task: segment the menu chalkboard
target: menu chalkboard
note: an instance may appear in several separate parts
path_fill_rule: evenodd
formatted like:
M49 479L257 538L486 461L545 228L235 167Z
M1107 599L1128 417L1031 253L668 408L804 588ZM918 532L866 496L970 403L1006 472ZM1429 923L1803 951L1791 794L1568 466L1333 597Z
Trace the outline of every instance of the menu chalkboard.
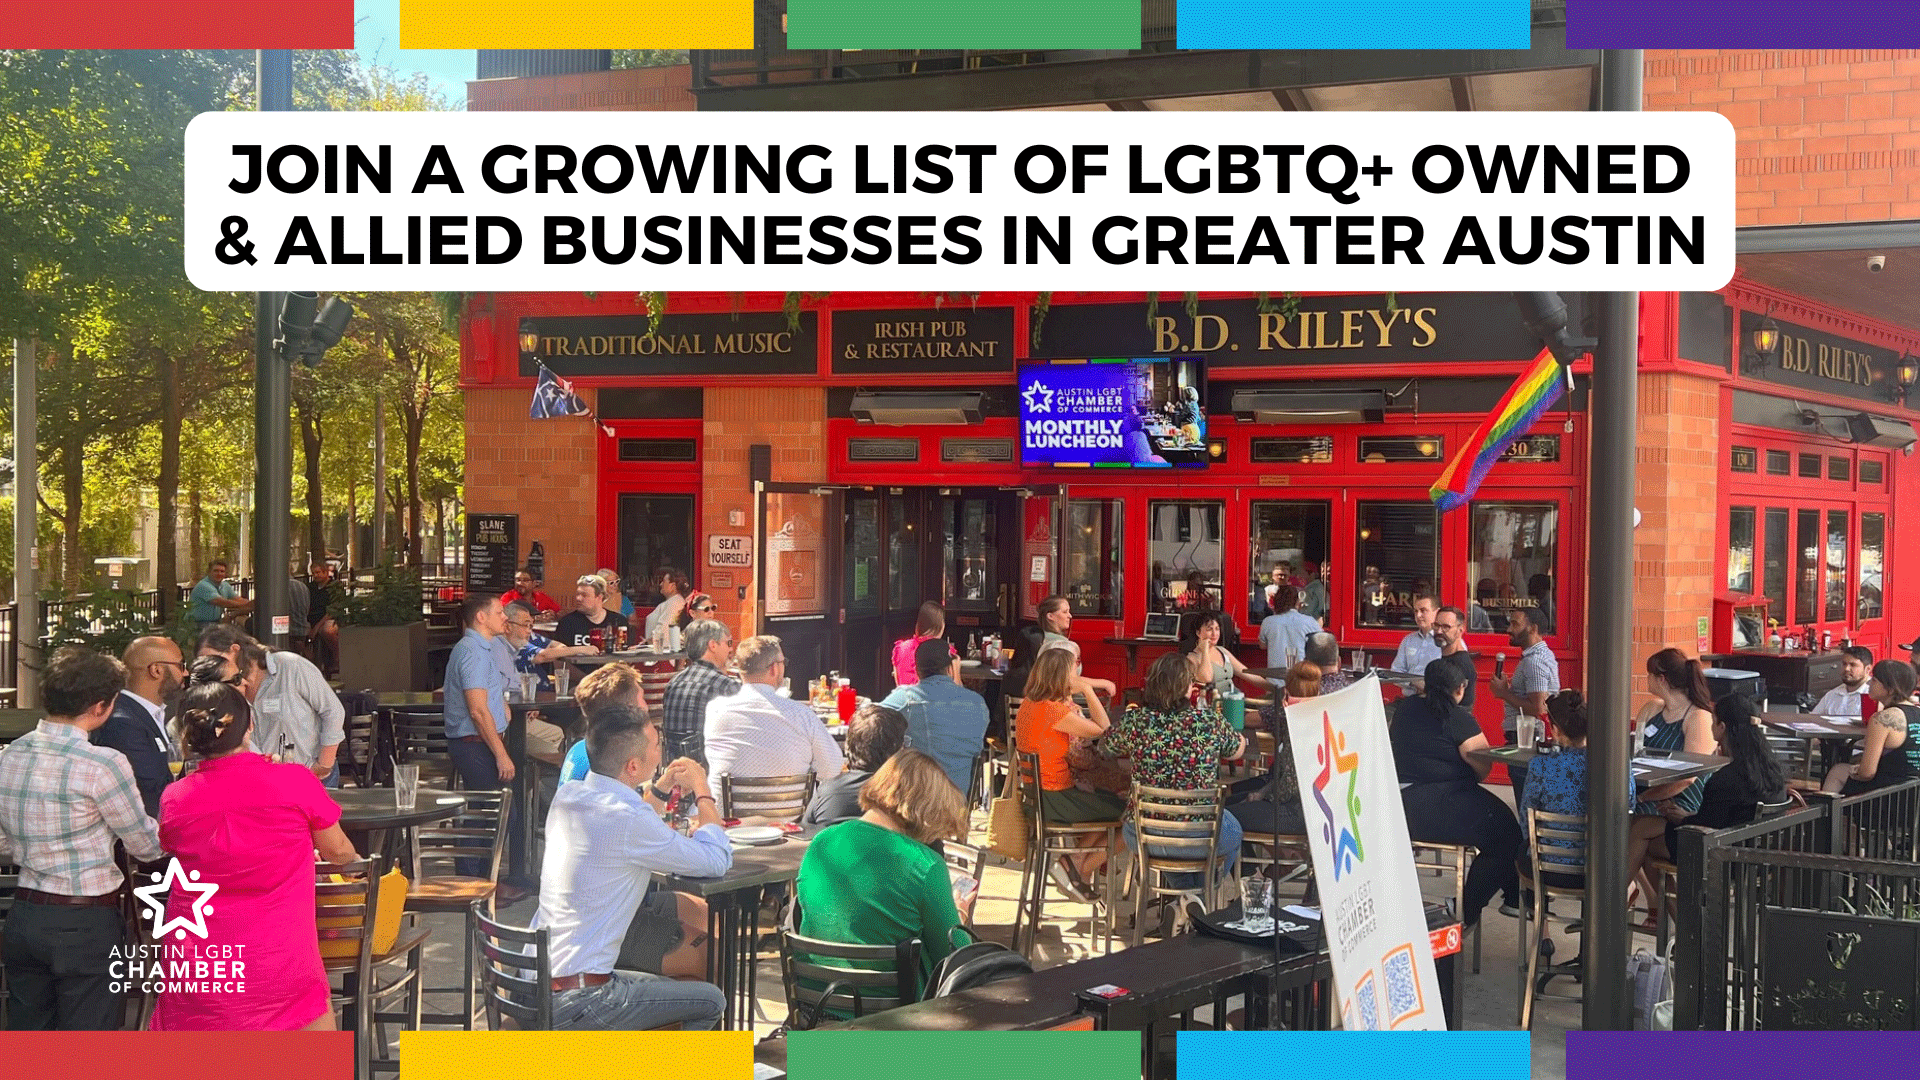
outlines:
M466 587L469 596L502 594L513 589L518 565L518 516L511 514L467 513L467 550Z

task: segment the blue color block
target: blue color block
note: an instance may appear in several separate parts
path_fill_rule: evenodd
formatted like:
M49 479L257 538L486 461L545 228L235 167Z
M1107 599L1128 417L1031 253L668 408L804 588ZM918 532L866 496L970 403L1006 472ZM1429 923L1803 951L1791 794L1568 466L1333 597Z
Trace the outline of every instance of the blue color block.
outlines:
M1529 49L1531 40L1530 0L1178 0L1177 46L1182 49L1322 49L1327 50L1440 49Z
M1344 1080L1458 1080L1528 1080L1530 1073L1530 1035L1525 1031L1465 1031L1349 1032L1298 1031L1294 1032L1179 1032L1176 1053L1182 1080L1265 1080L1277 1076L1336 1076Z

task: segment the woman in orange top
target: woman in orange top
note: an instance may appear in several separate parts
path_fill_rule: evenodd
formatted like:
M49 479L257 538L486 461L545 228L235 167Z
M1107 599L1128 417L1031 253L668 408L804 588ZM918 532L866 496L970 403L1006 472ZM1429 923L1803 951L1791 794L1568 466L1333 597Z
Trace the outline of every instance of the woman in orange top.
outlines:
M1046 821L1066 824L1121 820L1126 806L1121 797L1104 791L1084 791L1075 787L1066 758L1071 737L1098 738L1109 730L1110 720L1094 689L1108 683L1085 680L1078 672L1078 659L1066 649L1047 649L1035 659L1026 683L1024 700L1015 718L1017 747L1021 752L1037 754L1041 796L1039 802ZM1082 835L1078 843L1091 850L1060 862L1072 886L1068 891L1088 900L1094 895L1086 882L1105 862L1108 854L1095 834ZM1076 692L1084 697L1087 707L1083 712L1072 699Z

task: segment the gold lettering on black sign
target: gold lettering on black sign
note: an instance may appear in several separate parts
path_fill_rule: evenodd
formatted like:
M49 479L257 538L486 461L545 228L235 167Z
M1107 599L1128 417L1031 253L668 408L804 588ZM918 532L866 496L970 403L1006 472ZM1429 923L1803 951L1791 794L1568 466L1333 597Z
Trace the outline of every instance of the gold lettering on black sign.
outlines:
M843 351L844 360L932 360L968 358L995 359L1000 342L996 340L968 340L968 324L961 320L896 320L876 323L873 327L875 340L861 345L847 345Z
M1436 344L1439 335L1433 321L1438 308L1424 307L1415 309L1356 308L1331 311L1301 311L1291 317L1279 312L1259 313L1255 340L1247 346L1256 352L1390 348L1404 344L1420 350ZM1157 316L1153 322L1155 354L1184 354L1242 350L1243 342L1233 340L1229 321L1218 315L1202 314L1191 317Z
M1807 374L1832 381L1860 386L1873 386L1880 376L1873 366L1875 358L1870 354L1814 342L1782 333L1780 348L1780 366L1782 370Z
M789 332L733 332L729 333L636 335L549 336L540 338L540 355L550 357L646 356L665 355L754 355L785 354L793 352L793 334Z

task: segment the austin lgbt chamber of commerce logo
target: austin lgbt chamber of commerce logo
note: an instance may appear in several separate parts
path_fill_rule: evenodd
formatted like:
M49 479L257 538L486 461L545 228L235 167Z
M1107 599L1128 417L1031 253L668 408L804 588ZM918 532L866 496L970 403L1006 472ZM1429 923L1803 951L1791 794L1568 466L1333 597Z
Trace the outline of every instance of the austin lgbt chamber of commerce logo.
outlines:
M130 944L110 950L109 977L115 992L191 994L245 992L244 946L211 943L206 919L214 910L210 902L220 889L216 883L201 880L198 871L184 871L177 859L171 859L163 873L148 874L151 883L132 890L142 909L142 919L151 923L153 944ZM184 913L168 917L169 894L192 898Z
M177 859L171 859L164 874L156 873L149 875L153 884L134 889L135 896L145 910L144 918L151 918L153 925L152 937L156 941L164 941L170 932L182 941L190 934L204 940L209 936L205 918L213 910L208 904L219 888L217 884L199 881L199 871L184 872ZM171 919L167 917L168 893L179 888L193 897L188 913Z
M1364 861L1364 851L1360 836L1361 803L1357 788L1359 751L1347 751L1345 734L1335 732L1328 714L1322 713L1323 736L1315 748L1319 771L1313 782L1314 797L1321 813L1323 835L1332 849L1334 875L1336 882L1352 871L1355 864ZM1329 790L1339 778L1346 781L1346 794L1344 798L1345 822L1341 823L1328 799Z

